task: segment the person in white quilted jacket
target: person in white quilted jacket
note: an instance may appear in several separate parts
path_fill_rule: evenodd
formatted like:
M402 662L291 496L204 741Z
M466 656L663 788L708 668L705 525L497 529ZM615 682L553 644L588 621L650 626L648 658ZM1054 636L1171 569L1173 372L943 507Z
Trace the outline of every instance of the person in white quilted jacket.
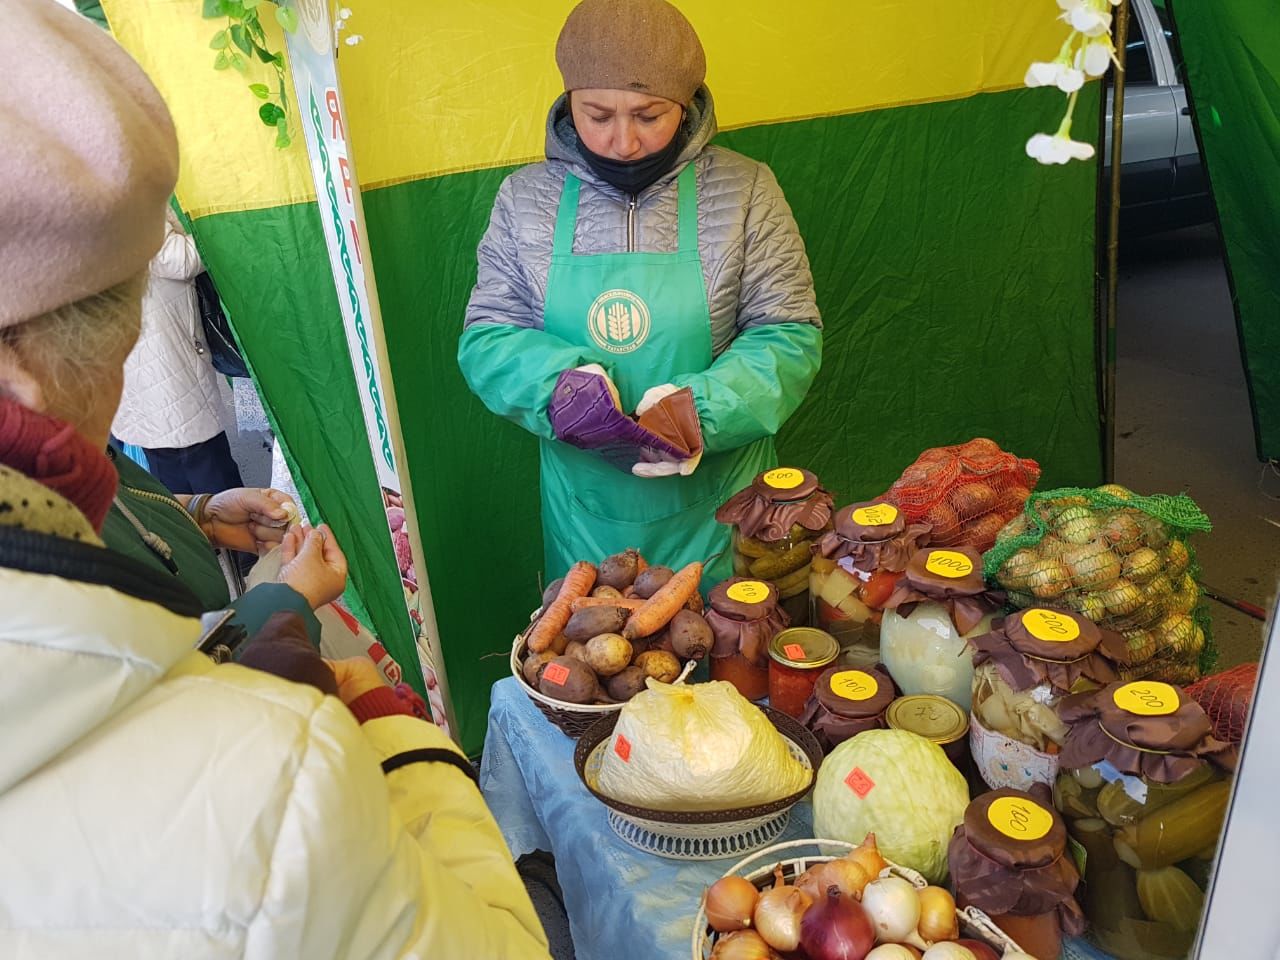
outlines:
M104 449L122 385L122 366L138 332L143 270L163 240L163 209L177 175L177 138L162 99L135 64L105 33L48 0L6 0L0 59L17 65L0 91L0 415L0 957L27 960L410 960L544 960L546 938L466 759L435 726L414 718L367 661L327 665L300 639L296 656L310 657L308 686L239 665L217 665L195 649L201 636L200 603L182 584L104 546L99 535L117 480ZM290 534L316 577L340 576L342 556L323 530Z
M111 432L121 441L145 449L148 470L169 490L178 494L215 493L244 486L224 426L230 415L231 392L213 368L204 341L194 280L204 269L193 238L186 233L171 209L166 208L164 241L149 265L147 286L142 301L142 324L138 342L126 361L124 390Z

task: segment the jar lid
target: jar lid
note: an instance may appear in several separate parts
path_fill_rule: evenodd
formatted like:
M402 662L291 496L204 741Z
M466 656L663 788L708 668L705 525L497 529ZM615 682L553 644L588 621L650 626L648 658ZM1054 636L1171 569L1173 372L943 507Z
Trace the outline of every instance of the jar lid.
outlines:
M771 658L784 666L800 668L814 668L823 667L835 660L841 649L833 636L819 629L808 627L794 627L778 632L770 642L769 653Z
M906 696L897 699L886 710L886 721L890 727L915 733L942 746L958 741L967 734L969 728L968 713L956 703L939 696L926 694Z
M1066 846L1067 834L1064 822L1051 803L1019 790L1004 788L981 795L970 803L964 814L964 829L970 843L999 863L1015 869L1037 868L1052 862L1062 856Z
M825 670L816 681L813 695L821 706L833 714L851 719L880 716L896 697L895 687L888 674L878 668L855 669L844 665L836 665Z
M755 621L769 616L777 607L778 597L775 587L766 581L739 576L727 579L714 587L709 596L709 602L712 609L723 616L740 621Z
M835 518L835 532L846 540L860 543L883 541L903 533L907 522L905 513L896 506L882 499L851 504L838 511Z
M753 481L753 488L757 494L765 500L777 503L802 500L820 489L820 482L815 474L801 468L783 466L760 473Z

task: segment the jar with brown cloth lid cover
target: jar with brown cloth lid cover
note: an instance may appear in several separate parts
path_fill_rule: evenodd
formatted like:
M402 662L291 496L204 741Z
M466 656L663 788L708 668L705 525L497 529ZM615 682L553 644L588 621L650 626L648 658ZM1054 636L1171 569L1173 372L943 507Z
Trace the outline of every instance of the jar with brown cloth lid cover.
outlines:
M747 577L733 577L712 588L705 617L714 635L710 667L711 679L730 681L749 701L767 697L769 688L769 645L774 636L789 625L788 613L779 606L777 589L772 584Z

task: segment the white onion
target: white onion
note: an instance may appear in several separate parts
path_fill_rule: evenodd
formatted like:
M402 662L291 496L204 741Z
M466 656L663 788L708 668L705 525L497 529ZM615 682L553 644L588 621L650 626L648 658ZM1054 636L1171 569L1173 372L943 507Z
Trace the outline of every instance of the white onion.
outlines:
M862 905L874 927L879 942L906 942L921 946L926 945L916 942L916 932L920 917L920 901L915 889L909 882L899 877L889 876L874 881L865 887L862 893Z

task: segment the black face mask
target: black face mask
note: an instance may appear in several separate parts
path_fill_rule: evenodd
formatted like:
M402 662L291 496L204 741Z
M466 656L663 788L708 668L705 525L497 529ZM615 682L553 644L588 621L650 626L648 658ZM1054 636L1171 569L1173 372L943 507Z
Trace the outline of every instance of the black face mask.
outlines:
M636 195L654 183L674 167L687 138L681 128L666 147L650 155L631 161L619 161L599 155L589 150L579 136L578 143L584 160L588 166L598 177L626 194Z

